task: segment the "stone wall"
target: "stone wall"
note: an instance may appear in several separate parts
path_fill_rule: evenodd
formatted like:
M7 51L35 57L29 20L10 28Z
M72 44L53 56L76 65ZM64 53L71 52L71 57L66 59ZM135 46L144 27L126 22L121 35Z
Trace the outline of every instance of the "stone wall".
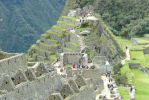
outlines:
M51 93L54 91L57 91L55 90L59 91L60 88L61 90L61 84L60 77L58 76L51 76L48 74L46 74L46 75L39 78L31 82L29 82L22 84L17 87L15 87L14 91L12 91L4 95L0 95L3 97L0 97L1 98L0 100L46 100L46 99L49 95ZM6 99L3 98L7 97L6 98Z
M61 76L54 74L56 75L51 75L42 63L38 63L40 64L36 64L32 67L28 68L26 72L19 70L13 77L13 78L8 75L3 75L0 83L0 90L5 91L6 89L6 93L2 94L0 94L0 100L46 100L46 99L49 95L55 91L60 91L62 88L63 84L61 80Z
M64 67L65 65L73 65L73 64L77 64L78 65L78 64L81 65L89 62L88 61L85 61L86 58L85 57L88 57L86 56L84 57L84 55L87 55L82 53L63 53L61 54L60 59L61 59L61 62ZM86 62L84 63L84 62ZM87 58L88 59L88 58Z
M17 54L17 55L4 59L0 60L0 75L5 74L12 76L14 75L14 72L15 74L17 70L20 69L24 70L27 69L27 62L26 58L24 54Z

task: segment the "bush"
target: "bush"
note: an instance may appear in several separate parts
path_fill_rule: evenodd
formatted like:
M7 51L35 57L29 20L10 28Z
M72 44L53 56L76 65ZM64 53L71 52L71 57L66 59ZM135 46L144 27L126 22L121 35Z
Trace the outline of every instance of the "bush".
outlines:
M118 85L121 84L127 84L128 79L126 74L121 74L121 68L123 67L121 63L117 63L113 68L113 71L115 80Z

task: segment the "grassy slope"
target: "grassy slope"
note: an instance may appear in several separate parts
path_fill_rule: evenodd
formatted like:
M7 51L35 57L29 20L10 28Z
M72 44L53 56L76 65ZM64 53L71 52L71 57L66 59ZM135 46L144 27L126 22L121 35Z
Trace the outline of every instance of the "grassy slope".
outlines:
M123 74L125 72L127 75L129 83L132 78L133 81L134 86L135 84L136 92L136 100L149 100L149 86L148 88L149 82L149 75L146 74L142 72L138 69L134 70L129 69L128 63L127 65L123 66L123 68L121 70ZM131 41L127 39L119 37L116 37L116 39L122 49L125 50L125 46L127 45L130 49L130 50L134 50L130 52L131 59L135 58L137 60L132 60L129 62L141 63L142 66L146 66L146 67L148 66L149 68L149 55L147 54L145 55L142 50L143 46L142 45L132 46ZM125 92L127 92L124 88L123 86L122 90L120 87L120 92L124 99L125 100L129 100L128 97L129 94ZM141 38L141 43L142 42L146 42L146 41L148 42L145 38ZM138 51L134 51L135 50L140 50ZM140 38L136 38L139 39L140 39Z
M134 77L133 81L136 88L136 100L149 100L149 75L146 74L136 69L137 70L132 70L133 74L134 72Z

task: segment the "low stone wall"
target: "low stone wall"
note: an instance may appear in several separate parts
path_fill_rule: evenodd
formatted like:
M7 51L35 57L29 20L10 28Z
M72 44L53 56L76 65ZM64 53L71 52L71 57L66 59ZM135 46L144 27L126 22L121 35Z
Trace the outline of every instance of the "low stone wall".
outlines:
M63 38L53 34L50 34L50 37L60 42L61 44L62 39Z
M62 34L63 34L63 31L55 28L51 28L51 30L57 33Z
M5 59L0 60L0 75L5 74L10 75L10 76L14 75L14 72L15 74L17 70L20 69L24 70L27 69L27 63L26 56L23 54L19 54Z
M81 24L79 20L78 18L78 20L74 20L63 17L62 16L62 20L66 22L73 23L77 25L80 25Z
M53 47L52 45L52 47L44 45L45 44L39 44L39 47L46 50L56 51L58 47L58 46ZM53 43L53 45L54 45L54 44Z
M73 26L72 26L58 22L57 24L62 27L67 28L65 29L71 30L75 27Z
M52 41L49 39L44 39L43 41L48 44L54 44L55 42L56 41Z

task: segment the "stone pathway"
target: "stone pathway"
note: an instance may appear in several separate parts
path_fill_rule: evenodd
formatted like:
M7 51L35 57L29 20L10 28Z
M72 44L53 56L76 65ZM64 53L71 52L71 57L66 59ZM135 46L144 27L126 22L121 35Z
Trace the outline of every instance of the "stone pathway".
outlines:
M104 74L103 76L101 76L102 81L103 79L104 86L104 90L100 93L102 94L98 94L96 97L96 100L122 100L120 95L118 91L118 89L116 85L114 80L112 79L113 80L109 82L109 77L106 77ZM108 88L108 85L112 85L112 87L110 88Z

